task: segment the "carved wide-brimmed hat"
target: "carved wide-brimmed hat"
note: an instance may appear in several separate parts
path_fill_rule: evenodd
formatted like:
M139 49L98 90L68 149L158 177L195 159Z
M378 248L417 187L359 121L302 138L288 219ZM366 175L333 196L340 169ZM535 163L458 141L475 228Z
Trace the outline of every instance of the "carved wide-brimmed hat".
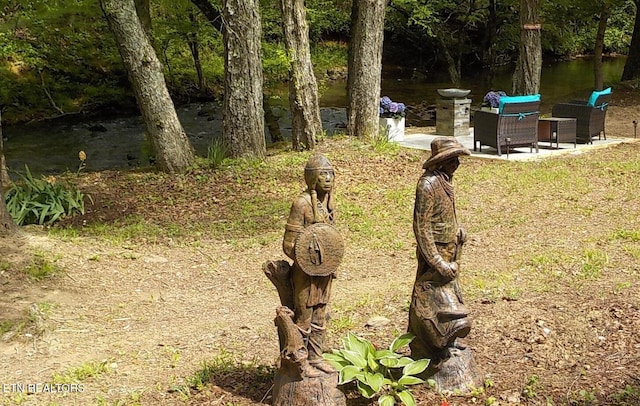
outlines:
M470 151L459 143L454 137L438 137L433 140L431 144L431 157L424 162L423 169L435 166L451 158L464 155L470 155Z
M323 223L317 223L305 228L298 236L295 242L294 249L294 259L303 272L311 276L327 276L335 272L342 260L344 253L344 246L342 238L336 228L329 224Z

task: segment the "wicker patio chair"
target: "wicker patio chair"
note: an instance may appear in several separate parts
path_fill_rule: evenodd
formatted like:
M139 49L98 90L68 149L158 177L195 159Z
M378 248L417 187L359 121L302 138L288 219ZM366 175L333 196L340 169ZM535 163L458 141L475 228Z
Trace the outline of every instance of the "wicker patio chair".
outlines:
M611 98L611 94L602 94L597 97L592 106L587 101L575 100L565 103L556 104L552 108L552 117L576 118L576 138L578 142L585 143L592 143L594 136L601 140L601 135L606 141L605 125L606 111Z
M501 113L496 113L485 111L477 111L474 115L474 152L478 147L481 153L483 144L497 149L497 154L501 155L505 147L508 154L510 148L526 146L529 146L532 152L534 147L538 153L538 122L540 101L530 101L532 102L510 103L505 103Z

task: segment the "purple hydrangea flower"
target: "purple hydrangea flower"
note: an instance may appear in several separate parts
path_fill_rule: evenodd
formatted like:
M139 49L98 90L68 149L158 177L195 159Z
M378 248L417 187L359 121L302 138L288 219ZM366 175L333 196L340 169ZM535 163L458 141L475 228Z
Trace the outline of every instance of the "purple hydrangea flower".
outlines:
M484 96L483 101L493 108L497 108L499 105L501 95L505 97L506 93L502 91L490 91Z
M386 96L383 96L380 101L380 105L383 109L387 110L389 106L392 102L390 98Z
M390 118L399 118L405 116L406 107L404 103L394 102L387 96L383 96L380 100L379 112L381 117Z

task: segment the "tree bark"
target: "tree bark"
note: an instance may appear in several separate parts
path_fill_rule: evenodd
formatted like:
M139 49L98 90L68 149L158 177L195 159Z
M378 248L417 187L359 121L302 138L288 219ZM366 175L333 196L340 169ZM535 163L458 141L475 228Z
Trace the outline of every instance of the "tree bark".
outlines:
M189 18L194 30L195 31L187 33L186 39L192 55L197 76L198 80L198 89L201 95L206 93L206 79L203 72L202 65L200 60L199 47L199 42L197 36L197 21L194 14L191 10L189 13Z
M5 159L3 141L2 123L1 112L0 113L0 190L4 190L9 188L11 181L9 177Z
M604 88L603 67L602 55L603 53L605 32L607 27L607 22L610 15L610 8L608 2L604 1L602 4L595 42L594 51L594 70L595 90L601 90Z
M627 59L624 68L621 80L624 81L640 78L640 0L635 0L636 10L635 22Z
M191 0L192 4L194 4L202 13L213 26L221 33L223 29L222 20L222 16L216 8L212 6L209 0Z
M0 237L8 236L13 235L19 230L13 219L10 215L7 209L5 200L4 189L0 186Z
M152 22L150 12L150 0L135 0L135 5L137 14L144 31L147 35L150 41L154 40L153 39L152 32Z
M308 29L304 0L281 0L281 6L283 18L283 25L285 42L290 63L289 72L289 100L292 124L292 146L294 150L307 149L314 149L316 136L322 132L317 84L310 55Z
M517 95L537 94L539 92L542 63L541 35L540 28L531 27L531 25L540 24L540 0L520 0L520 18L521 30L519 54L513 78L512 90L512 94Z
M351 24L351 37L348 55L347 97L348 101L347 113L348 117L347 129L348 135L369 138L377 136L379 129L379 118L380 80L382 68L382 57L385 8L388 0L354 0L352 5Z
M148 38L145 34L136 12L134 0L101 0L101 5L110 29L113 33L141 112L147 134L150 139L156 158L156 163L161 170L170 173L185 171L194 162L194 151L184 130L177 116L174 106L167 89L162 67Z
M263 83L261 41L261 26L257 0L225 0L223 7L223 34L225 49L224 97L223 108L223 138L232 157L240 157L244 156L263 158L266 154L266 147L264 127L263 90Z
M0 237L3 236L13 235L18 229L7 209L4 194L5 189L9 187L10 181L6 168L3 147L3 139L2 128L1 111L0 114Z

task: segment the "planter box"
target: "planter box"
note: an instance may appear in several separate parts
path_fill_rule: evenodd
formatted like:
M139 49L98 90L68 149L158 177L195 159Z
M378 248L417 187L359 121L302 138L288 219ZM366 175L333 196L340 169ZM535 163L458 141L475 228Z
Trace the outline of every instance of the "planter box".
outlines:
M481 110L484 111L492 112L493 113L498 114L499 110L499 108L485 107L481 107Z
M381 134L386 135L388 141L393 142L404 141L405 119L406 118L402 117L397 119L393 118L380 118L380 128Z

